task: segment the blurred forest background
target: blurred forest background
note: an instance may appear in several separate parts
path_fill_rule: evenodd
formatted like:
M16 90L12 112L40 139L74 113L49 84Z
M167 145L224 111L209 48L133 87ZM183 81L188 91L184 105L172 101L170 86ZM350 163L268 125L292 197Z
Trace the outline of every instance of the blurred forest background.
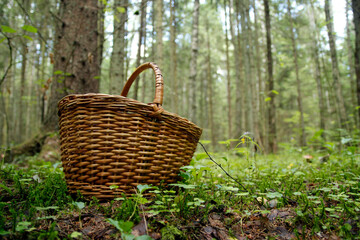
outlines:
M164 109L189 119L204 129L202 139L211 141L209 146L213 151L220 148L219 141L238 138L245 133L250 134L265 152L274 152L281 147L292 146L303 147L307 146L316 147L326 141L339 141L359 134L360 66L355 64L360 49L359 16L359 1L344 0L343 11L344 18L343 35L339 38L334 30L333 9L337 7L329 0L308 0L304 1L284 0L136 0L86 0L82 1L62 0L1 0L0 8L0 147L9 148L32 138L40 132L57 131L57 102L66 94L96 92L112 94L120 94L125 81L138 65L147 62L156 62L163 73L165 85ZM129 97L145 102L151 102L154 95L154 75L149 69L140 76L130 91Z

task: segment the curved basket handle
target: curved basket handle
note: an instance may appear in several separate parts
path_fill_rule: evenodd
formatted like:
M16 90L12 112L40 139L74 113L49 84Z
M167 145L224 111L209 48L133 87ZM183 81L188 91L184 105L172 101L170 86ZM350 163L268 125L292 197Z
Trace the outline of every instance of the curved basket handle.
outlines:
M125 84L125 85L120 95L126 97L131 86L134 81L138 76L141 72L149 68L152 68L155 74L155 82L156 80L155 89L155 97L153 101L153 103L161 106L163 102L163 77L161 72L159 68L155 63L149 62L141 65L134 71Z

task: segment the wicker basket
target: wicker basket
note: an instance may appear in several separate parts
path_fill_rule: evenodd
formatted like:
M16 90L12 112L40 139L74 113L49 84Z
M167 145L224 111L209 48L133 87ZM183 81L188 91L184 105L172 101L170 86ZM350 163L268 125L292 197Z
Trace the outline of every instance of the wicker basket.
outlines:
M163 77L158 67L153 63L146 63L137 68L127 81L120 96L101 94L79 94L69 95L60 100L58 106L61 146L61 157L66 180L70 193L75 193L79 190L84 196L90 197L94 196L100 199L112 198L123 193L132 193L138 184L150 184L154 185L176 182L180 167L189 164L195 150L202 131L199 127L187 120L175 114L166 111L162 109L163 91ZM130 87L139 74L147 68L152 68L155 73L155 98L153 103L146 104L126 97ZM119 186L117 188L109 187L113 185Z

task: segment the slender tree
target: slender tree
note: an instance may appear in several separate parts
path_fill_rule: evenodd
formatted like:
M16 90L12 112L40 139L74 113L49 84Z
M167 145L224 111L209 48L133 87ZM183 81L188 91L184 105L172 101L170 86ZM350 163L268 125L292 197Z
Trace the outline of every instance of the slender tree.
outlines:
M273 66L271 40L271 24L270 15L269 0L264 0L265 22L266 34L267 56L267 70L268 76L267 85L268 97L270 98L267 111L268 113L268 136L269 150L271 153L275 153L277 149L277 145L276 124L276 113L275 98L274 87L273 70Z
M190 105L189 114L189 119L193 121L194 122L196 122L196 114L197 110L196 99L196 89L197 83L196 85L197 69L198 45L199 39L198 40L199 30L199 13L200 5L199 0L194 0L193 20L192 27L191 48L190 70L189 82L189 94L190 92L189 101Z
M230 66L229 47L228 27L228 18L227 9L228 1L224 0L225 16L225 44L226 48L225 50L226 54L226 58L227 84L227 105L228 129L228 139L231 139L233 134L232 131L232 110L231 91L231 81Z
M110 73L109 90L110 94L118 94L121 90L125 82L125 53L126 45L125 38L127 15L127 0L115 0L113 9L114 13L114 17L113 24L114 28L113 33L113 50L111 54L110 70L109 73Z
M155 10L154 16L154 20L156 36L156 44L155 59L156 63L160 66L162 66L163 62L163 0L154 0L154 12Z
M356 84L357 92L357 105L359 120L360 118L360 2L357 0L352 0L353 17L354 21L355 31L355 64L356 80L357 86Z
M305 146L306 144L305 127L304 120L303 105L302 100L301 83L299 75L299 68L298 59L297 46L295 37L293 19L291 11L291 4L290 0L287 0L287 10L289 19L290 27L290 36L292 45L292 49L294 57L295 73L296 77L297 95L297 99L298 109L300 114L299 121L300 134L299 139L300 146Z
M145 51L145 46L146 26L146 2L143 0L142 0L141 5L140 22L139 31L138 29L139 34L138 47L137 51L136 66L140 66L141 65L142 57L142 50ZM135 91L134 98L137 99L138 99L138 91L140 79L140 75L135 83ZM145 82L145 77L144 80L143 82Z
M317 88L318 99L319 115L319 128L323 130L326 130L325 121L325 106L323 92L323 87L321 74L321 70L319 52L320 47L319 44L319 38L317 30L317 20L313 3L313 1L311 1L311 14L309 14L309 15L311 19L311 28L312 26L311 33L312 31L314 37L312 42L312 46L311 50L315 65L314 63L315 72L314 75ZM322 133L322 137L324 138L325 137L324 133Z
M99 77L100 67L98 64L98 45L97 40L98 33L97 29L98 23L98 13L97 0L76 1L68 0L62 0L60 4L59 14L55 25L56 29L54 51L54 57L53 78L51 86L51 93L46 114L44 121L43 128L46 131L52 131L56 130L58 125L57 112L57 102L64 96L71 93L81 93L98 92L99 88Z
M325 11L327 26L327 30L330 48L332 68L332 74L336 97L336 104L338 112L337 113L339 117L340 121L339 126L347 128L347 118L344 101L342 91L342 86L340 82L340 75L339 71L337 54L333 28L333 20L332 13L330 7L330 0L325 0Z
M176 37L176 1L174 0L170 0L170 44L171 48L170 53L170 67L171 77L172 83L171 81L173 93L172 109L177 113L179 109L178 106L178 89L177 68L177 52L176 54L177 45L175 41Z

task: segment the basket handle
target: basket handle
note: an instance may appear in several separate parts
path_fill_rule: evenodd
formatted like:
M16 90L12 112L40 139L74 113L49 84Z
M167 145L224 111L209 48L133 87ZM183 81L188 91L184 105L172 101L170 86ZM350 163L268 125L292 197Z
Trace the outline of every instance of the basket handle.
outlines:
M159 105L161 106L163 102L163 77L161 72L159 68L155 63L149 62L141 65L134 71L125 84L125 85L120 95L126 97L130 88L132 84L141 72L149 68L152 68L155 74L155 83L156 81L155 88L155 97L153 101L154 104Z

